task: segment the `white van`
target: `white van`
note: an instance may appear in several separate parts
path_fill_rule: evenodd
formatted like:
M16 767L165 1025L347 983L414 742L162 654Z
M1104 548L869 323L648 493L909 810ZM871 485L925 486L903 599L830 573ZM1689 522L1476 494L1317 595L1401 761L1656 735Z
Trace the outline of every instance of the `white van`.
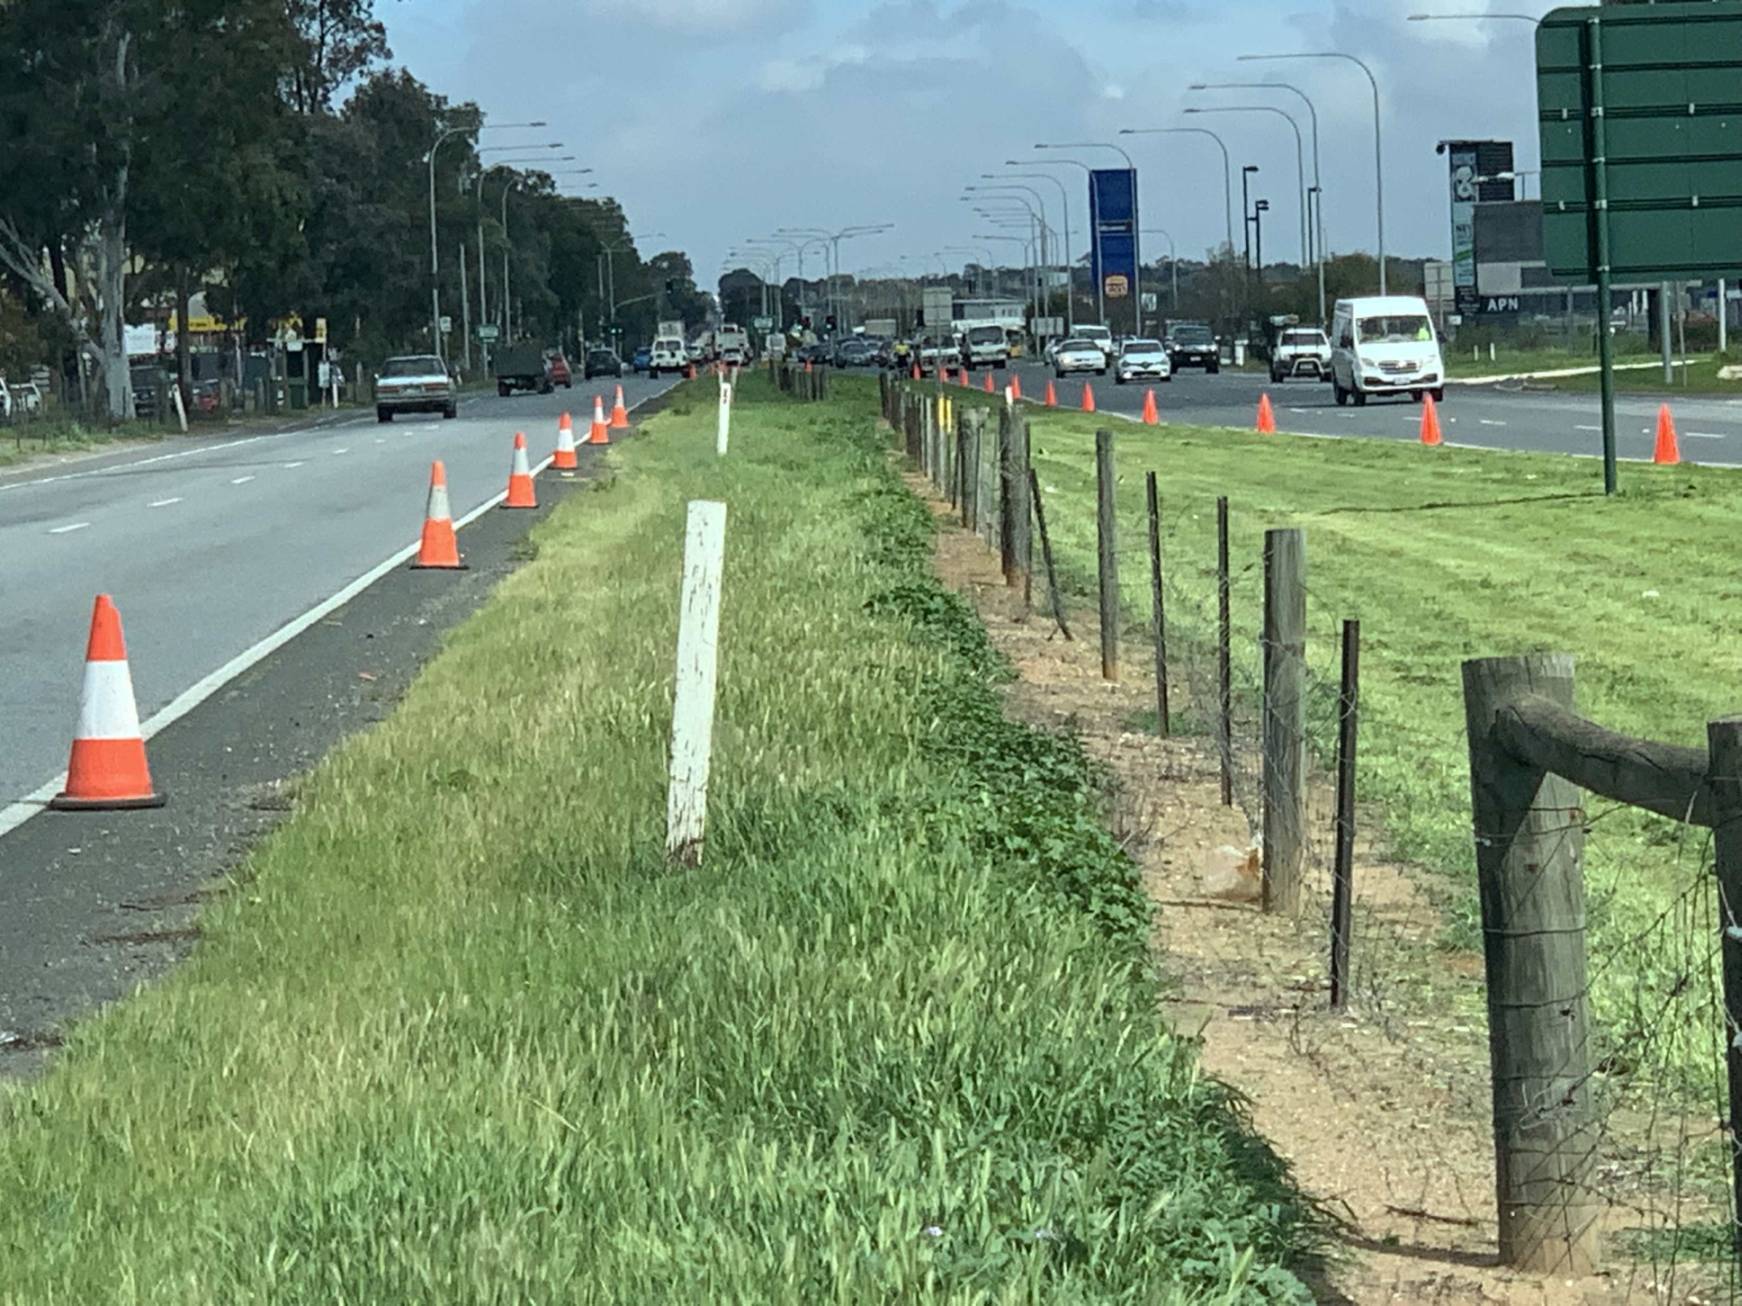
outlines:
M691 361L681 336L656 338L651 350L648 369L649 378L656 379L663 372L682 372Z
M1363 405L1371 395L1409 395L1419 403L1424 394L1431 394L1436 402L1443 400L1445 370L1437 336L1425 300L1411 296L1387 296L1338 300L1331 327L1331 376L1336 403Z

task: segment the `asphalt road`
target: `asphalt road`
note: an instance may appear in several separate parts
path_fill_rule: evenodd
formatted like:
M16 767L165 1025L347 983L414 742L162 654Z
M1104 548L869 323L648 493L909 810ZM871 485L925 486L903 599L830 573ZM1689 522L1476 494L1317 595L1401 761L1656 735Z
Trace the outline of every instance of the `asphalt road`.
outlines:
M1321 436L1355 436L1418 440L1421 409L1410 400L1373 400L1365 408L1336 407L1329 384L1303 380L1273 385L1263 373L1184 371L1167 383L1154 386L1161 420L1216 426L1252 427L1261 393L1269 392L1280 431ZM1456 384L1449 386L1439 413L1445 440L1456 446L1593 456L1602 454L1598 395ZM1684 460L1707 465L1742 467L1742 399L1670 396ZM1080 407L1085 381L1093 386L1097 410L1134 417L1141 411L1145 386L1116 384L1111 376L1072 377L1054 382L1060 406ZM1618 453L1622 459L1651 459L1659 398L1624 395L1617 399ZM1024 399L1040 399L1052 372L1045 365L1024 361L1011 368L1020 376ZM985 371L973 373L973 384L983 387ZM993 373L1002 386L1004 374Z
M445 460L455 519L504 490L515 430L526 432L534 466L554 449L558 416L569 408L584 440L598 383L577 383L572 391L498 399L493 393L465 399L456 420L411 415L380 426L371 415L267 436L204 438L96 459L53 471L0 477L0 574L6 609L0 643L0 834L22 814L16 805L64 769L76 714L91 604L98 591L112 594L121 613L141 718L150 716L282 627L366 574L419 536L432 459ZM629 405L668 389L673 382L629 378L623 383Z

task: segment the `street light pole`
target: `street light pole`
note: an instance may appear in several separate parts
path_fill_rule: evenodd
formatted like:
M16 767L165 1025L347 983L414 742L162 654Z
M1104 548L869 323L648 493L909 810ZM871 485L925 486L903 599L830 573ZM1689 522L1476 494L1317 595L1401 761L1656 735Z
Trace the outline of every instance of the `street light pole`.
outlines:
M1384 190L1381 103L1376 77L1366 62L1356 56L1340 51L1321 51L1283 54L1240 55L1238 61L1271 61L1297 59L1338 59L1355 64L1367 77L1372 93L1374 120L1374 145L1376 188L1376 220L1379 274L1379 294L1386 295L1388 286L1384 226Z
M431 244L432 352L438 357L445 357L440 328L439 293L439 256L436 205L435 171L437 154L441 145L452 136L473 130L470 126L446 128L437 135L427 155L430 235ZM542 119L523 123L480 125L476 131L539 127L548 125Z
M1207 136L1217 144L1223 158L1225 209L1226 241L1232 259L1235 247L1233 239L1231 186L1232 172L1231 158L1225 142L1219 134L1210 129L1199 127L1166 127L1141 129L1125 128L1120 130L1120 135L1189 134Z
M1060 156L1052 159L1034 161L1033 167L1046 167L1054 165L1070 165L1080 168L1090 180L1087 184L1092 184L1093 167L1082 160ZM1097 321L1104 324L1105 318L1103 289L1098 280L1095 286ZM1072 293L1074 296L1074 263L1071 269L1071 279ZM1074 333L1074 316L1071 327ZM1092 231L1089 239L1093 241Z
M1174 239L1166 229L1158 228L1145 228L1145 234L1155 234L1163 236L1168 242L1171 277L1171 296L1172 306L1177 312L1179 299L1177 254Z
M1045 172L1034 172L1020 175L1042 177L1052 182L1060 191L1063 220L1063 247L1061 261L1066 281L1066 334L1074 333L1074 261L1072 249L1068 199L1068 192L1062 181L1053 174ZM1022 168L1043 168L1048 165L1043 162L1028 162L1016 160L1006 160L1004 165ZM1076 163L1080 166L1087 167L1075 160L1060 160L1060 162ZM998 174L1006 177L1013 174Z
M1217 89L1251 89L1288 91L1298 97L1307 107L1311 126L1312 156L1314 171L1312 194L1313 217L1309 221L1309 231L1313 236L1317 271L1320 326L1328 324L1325 279L1326 246L1324 236L1322 208L1322 180L1320 168L1319 122L1315 104L1309 96L1293 84L1277 82L1241 82L1234 83L1193 84L1187 89L1194 91Z
M1064 226L1063 231L1064 253L1058 261L1064 265L1066 281L1066 318L1070 320L1071 281L1069 267L1069 227L1068 210L1063 183L1050 174L1022 173L983 173L982 178L990 180L1017 178L1023 180L1044 178L1054 183L1060 190ZM1050 316L1050 292L1043 303L1043 316ZM1039 201L1039 193L1029 190L1034 194ZM1044 215L1044 203L1041 209Z
M1302 262L1304 268L1309 257L1308 244L1308 225L1306 219L1306 185L1304 165L1304 143L1298 123L1285 111L1272 105L1239 105L1235 106L1192 106L1183 111L1189 114L1266 112L1282 117L1290 126L1295 136L1297 150L1297 193L1299 200L1300 234Z

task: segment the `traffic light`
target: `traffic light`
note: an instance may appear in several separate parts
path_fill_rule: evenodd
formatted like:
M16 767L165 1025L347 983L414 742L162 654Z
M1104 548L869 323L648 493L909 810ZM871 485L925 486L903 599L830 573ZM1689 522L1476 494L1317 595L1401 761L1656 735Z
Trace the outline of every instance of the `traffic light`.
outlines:
M837 320L835 314L829 314L826 318L826 326L828 331L832 333L837 329Z
M804 329L808 330L812 329L813 321L811 316L807 315L802 318L802 324Z

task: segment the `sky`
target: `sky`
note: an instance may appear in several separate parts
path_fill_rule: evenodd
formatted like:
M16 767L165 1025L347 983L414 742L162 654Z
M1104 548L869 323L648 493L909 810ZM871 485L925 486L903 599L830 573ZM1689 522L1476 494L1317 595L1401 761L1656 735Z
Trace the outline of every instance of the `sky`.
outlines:
M1409 13L1547 12L1544 0L779 0L376 0L398 62L449 99L477 101L491 122L548 120L549 130L488 132L485 144L561 139L601 189L621 202L645 254L678 247L691 254L699 284L712 287L731 248L781 227L841 228L890 222L894 230L841 242L841 270L865 273L957 269L966 261L1020 262L1020 249L959 197L1010 161L1073 157L1097 166L1124 166L1112 148L1036 151L1035 142L1108 142L1125 146L1137 162L1145 260L1174 247L1182 257L1202 257L1226 232L1221 154L1207 136L1119 136L1120 128L1203 126L1218 132L1232 154L1235 240L1239 242L1240 166L1258 165L1252 194L1270 201L1264 232L1266 258L1298 259L1301 243L1294 132L1274 112L1185 114L1189 106L1273 104L1300 119L1308 184L1314 167L1307 109L1295 95L1270 90L1190 91L1192 83L1289 81L1316 106L1327 247L1333 252L1376 248L1373 94L1360 68L1340 58L1236 63L1237 55L1339 50L1366 60L1379 83L1388 254L1446 258L1450 242L1444 139L1513 139L1520 169L1536 168L1532 26L1520 21L1408 21ZM1035 181L1054 229L1068 210L1074 253L1087 249L1085 173L1068 164L1045 170L1065 184ZM805 272L823 270L813 248Z

